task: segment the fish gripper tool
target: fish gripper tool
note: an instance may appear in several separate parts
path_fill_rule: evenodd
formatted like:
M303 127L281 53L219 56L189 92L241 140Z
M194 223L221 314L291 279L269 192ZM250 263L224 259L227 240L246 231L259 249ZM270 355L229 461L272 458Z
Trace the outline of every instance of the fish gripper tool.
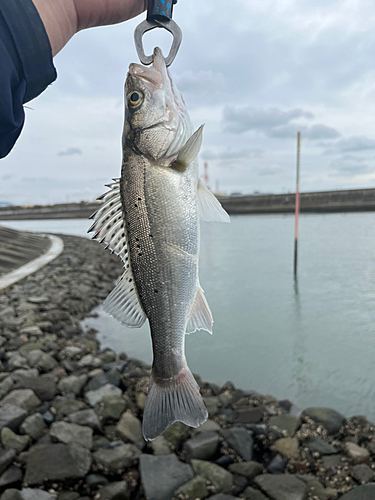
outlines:
M172 19L173 6L178 0L148 0L147 18L136 27L134 34L135 44L138 56L142 64L147 65L151 64L153 61L153 55L147 56L144 51L142 39L145 33L156 28L164 28L172 34L173 38L172 44L168 56L165 58L166 66L170 66L175 58L182 40L182 32L179 26Z

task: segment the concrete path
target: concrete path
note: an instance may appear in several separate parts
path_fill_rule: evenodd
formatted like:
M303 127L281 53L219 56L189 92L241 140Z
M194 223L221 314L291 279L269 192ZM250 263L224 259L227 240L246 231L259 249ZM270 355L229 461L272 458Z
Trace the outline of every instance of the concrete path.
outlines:
M56 236L29 233L17 231L8 228L0 227L0 290L1 290L13 284L39 269L53 260L63 251L64 245L62 239Z

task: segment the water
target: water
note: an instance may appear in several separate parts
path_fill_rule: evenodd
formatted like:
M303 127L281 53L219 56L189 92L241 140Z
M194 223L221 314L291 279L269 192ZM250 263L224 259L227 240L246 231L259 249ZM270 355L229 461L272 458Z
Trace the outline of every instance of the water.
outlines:
M288 398L300 406L329 406L347 415L364 414L375 421L375 213L351 213L353 214L302 215L300 222L300 238L298 283L294 282L292 273L294 220L290 215L231 216L231 224L203 223L202 228L200 278L215 320L213 337L203 330L187 336L186 348L189 367L204 378L221 384L229 379L243 389L252 389L281 398ZM126 329L100 311L99 318L85 319L85 326L99 329L98 338L106 345L151 363L151 344L147 325L138 330ZM18 229L71 234L86 236L88 221L84 220L3 221L1 224Z

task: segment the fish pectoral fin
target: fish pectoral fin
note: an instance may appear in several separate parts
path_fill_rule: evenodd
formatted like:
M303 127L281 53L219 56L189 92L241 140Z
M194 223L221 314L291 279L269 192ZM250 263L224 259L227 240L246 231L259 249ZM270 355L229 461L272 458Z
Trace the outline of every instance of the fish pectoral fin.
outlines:
M199 286L195 299L189 318L187 323L186 332L188 334L202 329L207 331L212 334L213 317L206 299L204 293L203 289Z
M203 130L204 125L201 125L193 134L188 140L184 146L180 150L176 159L172 164L172 168L181 172L184 172L189 165L194 161L198 154L200 150L202 142L202 138Z
M201 180L198 180L198 186L197 191L198 209L199 215L201 220L208 221L214 221L230 223L230 219L228 213L224 209L213 193L207 188Z
M109 314L122 324L131 328L138 328L142 326L146 319L146 315L140 302L132 273L130 268L128 268L121 277L117 283L115 288L108 296L104 302L103 307L104 311Z

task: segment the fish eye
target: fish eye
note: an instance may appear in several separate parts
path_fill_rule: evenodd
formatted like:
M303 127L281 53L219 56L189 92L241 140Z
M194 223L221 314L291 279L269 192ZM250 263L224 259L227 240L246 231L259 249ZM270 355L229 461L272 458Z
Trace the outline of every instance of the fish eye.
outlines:
M137 106L141 103L142 99L142 96L137 92L133 92L129 95L128 99L129 105L133 107Z

